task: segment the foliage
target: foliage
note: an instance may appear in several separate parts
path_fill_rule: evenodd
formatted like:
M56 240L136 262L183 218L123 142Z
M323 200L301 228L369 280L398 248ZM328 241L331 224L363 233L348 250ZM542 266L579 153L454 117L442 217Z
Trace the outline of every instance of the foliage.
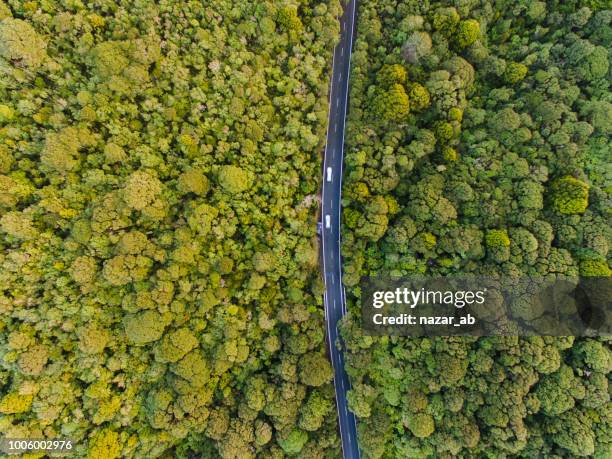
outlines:
M487 232L485 242L486 240L486 246L490 248L509 247L510 245L510 240L506 231L504 230L491 230Z
M248 187L248 177L245 171L238 167L229 165L231 166L223 166L219 173L219 182L223 189L233 194L245 191Z
M402 55L406 61L412 64L416 64L431 53L432 45L432 40L430 34L424 31L414 31L408 38L404 44L402 50Z
M431 415L424 413L416 413L408 418L407 422L407 426L410 430L413 435L418 438L425 438L430 436L435 430L434 425L434 420Z
M2 60L2 72L9 72L8 67L17 67L22 66L29 70L35 70L43 64L46 58L46 48L47 44L45 41L28 22L18 19L10 17L6 17L0 23L0 57ZM12 72L17 72L14 68ZM18 62L19 66L15 65Z
M308 440L308 436L306 432L295 429L287 437L279 441L279 445L280 445L284 452L290 455L295 455L301 452L305 444Z
M504 76L505 81L509 84L514 84L518 82L523 80L527 74L528 70L527 66L521 63L512 62L507 65Z
M478 39L480 32L480 25L477 20L471 19L467 19L459 22L456 33L456 41L457 45L461 48L465 48L471 45Z
M427 108L430 104L430 95L427 89L423 86L418 83L413 83L410 88L409 99L411 103L411 106L414 111L421 111Z
M18 393L9 393L4 396L0 402L0 412L4 414L13 414L27 412L30 410L32 404L33 396L32 394L27 394L23 395Z
M356 413L360 444L365 458L418 457L606 457L610 455L610 339L562 337L414 338L364 336L360 326L360 280L365 276L453 275L458 274L517 276L609 276L610 225L609 155L610 113L610 11L600 2L478 2L363 0L360 4L357 39L353 53L343 201L343 275L350 314L343 325L347 369L353 389L348 394L349 407ZM380 73L399 64L406 69L405 87L411 111L399 121L381 121L370 113L380 89ZM382 208L380 202L394 202L394 211Z
M384 65L377 75L377 81L381 86L386 87L390 87L396 84L403 85L406 81L406 77L407 73L405 68L399 64L395 64L391 65Z
M579 214L584 213L588 205L588 194L589 188L588 184L569 176L554 181L551 186L552 202L553 208L558 212L562 214Z
M337 41L339 2L325 0L228 2L99 0L22 2L0 0L0 387L1 437L74 439L74 457L108 458L203 457L240 458L275 457L302 452L310 457L338 457L339 449L330 362L326 361L315 224L321 149L324 139L333 44Z
M393 121L400 122L405 119L410 109L409 98L403 86L399 84L392 84L389 89L379 89L378 92L373 101L373 108L375 115L386 121Z
M103 430L96 434L92 441L92 445L88 455L88 459L114 459L121 456L121 446L118 441L119 433L109 430Z

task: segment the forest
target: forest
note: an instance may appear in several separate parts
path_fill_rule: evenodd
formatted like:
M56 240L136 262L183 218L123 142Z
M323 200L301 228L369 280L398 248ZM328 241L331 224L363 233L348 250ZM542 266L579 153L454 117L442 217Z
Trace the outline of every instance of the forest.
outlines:
M331 365L327 357L316 226L333 48L339 35L339 0L211 0L0 0L0 438L72 438L75 458L335 459L341 457ZM358 418L359 444L364 458L545 457L612 457L611 337L372 337L359 328L360 280L369 275L611 276L610 173L612 11L603 0L360 0L353 54L343 196L343 269L350 313L341 326L350 383L349 406Z
M442 1L392 0L361 0L359 10L357 38L353 52L343 200L343 242L344 274L350 313L343 323L347 370L353 386L347 398L356 416L363 458L439 458L472 457L505 458L612 457L612 406L610 401L611 337L452 337L413 338L368 336L359 326L360 280L365 276L389 276L474 274L505 276L610 276L611 194L610 141L612 114L610 55L612 48L612 12L603 1L452 0Z
M321 154L326 126L328 82L341 5L337 0L194 1L156 0L1 0L0 5L0 438L70 438L75 446L70 457L99 459L128 458L335 458L340 456L331 368L325 354L324 324L316 231Z

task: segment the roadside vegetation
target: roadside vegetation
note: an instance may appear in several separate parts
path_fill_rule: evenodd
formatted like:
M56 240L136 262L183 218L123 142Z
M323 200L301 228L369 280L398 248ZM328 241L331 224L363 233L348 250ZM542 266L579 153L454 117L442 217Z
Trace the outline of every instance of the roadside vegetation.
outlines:
M612 356L609 338L540 337L456 338L417 339L363 336L359 326L359 283L362 276L469 273L506 276L555 275L610 276L610 140L612 113L610 94L611 11L598 1L463 1L361 0L359 9L358 34L353 56L344 189L343 240L344 274L351 313L342 330L347 342L347 369L353 385L348 402L358 417L360 444L366 458L450 457L610 457L612 453L612 407L608 393Z
M340 5L337 1L196 1L150 0L34 1L0 0L0 436L12 438L72 438L76 446L74 456L91 458L216 457L226 458L339 457L331 367L325 356L322 296L315 228L321 152L327 116L328 79Z

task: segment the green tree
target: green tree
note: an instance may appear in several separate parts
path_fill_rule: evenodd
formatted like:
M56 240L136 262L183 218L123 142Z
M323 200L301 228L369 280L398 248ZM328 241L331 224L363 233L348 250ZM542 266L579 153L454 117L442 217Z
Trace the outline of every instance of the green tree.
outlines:
M390 87L397 84L402 85L406 82L406 78L407 74L406 69L402 66L398 64L394 64L390 65L386 65L381 68L377 74L376 78L379 85L383 87Z
M127 315L123 321L126 334L129 340L135 344L140 345L159 340L161 337L165 328L164 320L160 314L154 311L145 311L141 313L133 315Z
M113 459L120 457L122 449L120 442L119 434L111 429L106 429L97 433L92 439L89 449L88 458L91 459Z
M209 188L208 179L201 170L195 169L190 169L179 176L178 183L178 189L184 193L194 193L197 195L204 196L207 192Z
M16 62L29 70L35 70L41 66L47 58L46 50L47 44L43 37L36 32L36 31L28 22L10 17L5 17L0 22L0 56L6 64L3 67L3 72L10 62Z
M300 359L300 379L305 385L318 387L332 380L333 374L331 366L328 360L322 355L318 353L308 353Z
M308 434L305 432L298 429L290 430L290 433L279 440L279 444L282 449L286 454L293 455L300 453L308 440Z
M128 177L125 184L123 197L128 207L137 210L142 210L153 203L157 197L162 191L162 184L156 177L145 171L136 171Z
M408 114L410 109L409 98L403 86L399 84L394 84L387 90L379 89L372 103L375 116L380 116L383 120L396 122L403 121Z
M247 173L239 167L228 165L220 168L218 175L219 184L221 185L224 190L231 194L236 194L245 191L249 188L249 179Z
M430 106L430 95L427 89L423 86L417 83L410 84L409 97L410 103L413 110L418 112L423 110Z
M527 66L521 63L512 62L507 65L504 75L505 81L509 84L514 84L518 82L523 80L527 74L528 70Z
M418 64L422 59L430 54L432 50L432 41L431 37L427 32L421 31L415 31L408 37L401 50L403 56L406 61L412 64Z
M413 435L419 438L427 438L433 433L435 429L434 420L431 415L423 413L416 413L409 416L406 425L410 431Z
M589 186L583 182L570 176L568 176L555 180L551 185L550 190L553 209L562 214L577 214L584 213L588 205Z
M480 26L479 22L473 19L469 19L460 21L457 27L455 38L457 45L461 48L465 48L471 45L479 38L480 32Z

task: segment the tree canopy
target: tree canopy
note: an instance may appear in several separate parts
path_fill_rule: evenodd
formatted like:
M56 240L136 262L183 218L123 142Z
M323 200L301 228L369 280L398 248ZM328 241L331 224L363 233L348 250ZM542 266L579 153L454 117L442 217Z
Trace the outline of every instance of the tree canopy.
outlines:
M72 438L75 457L105 458L204 457L241 458L338 457L339 451L330 364L325 358L324 327L315 224L322 149L327 119L327 95L333 48L338 35L339 2L326 0L218 2L133 0L51 1L29 2L0 0L0 350L0 434L5 438Z
M495 337L479 338L414 338L366 336L360 326L361 286L362 277L469 274L506 276L609 276L612 233L609 223L610 194L609 164L611 12L602 2L480 2L389 0L364 0L360 2L357 38L353 55L343 200L343 258L349 313L342 326L347 349L347 369L352 385L348 404L357 417L360 445L366 458L413 457L606 457L610 455L610 338Z

